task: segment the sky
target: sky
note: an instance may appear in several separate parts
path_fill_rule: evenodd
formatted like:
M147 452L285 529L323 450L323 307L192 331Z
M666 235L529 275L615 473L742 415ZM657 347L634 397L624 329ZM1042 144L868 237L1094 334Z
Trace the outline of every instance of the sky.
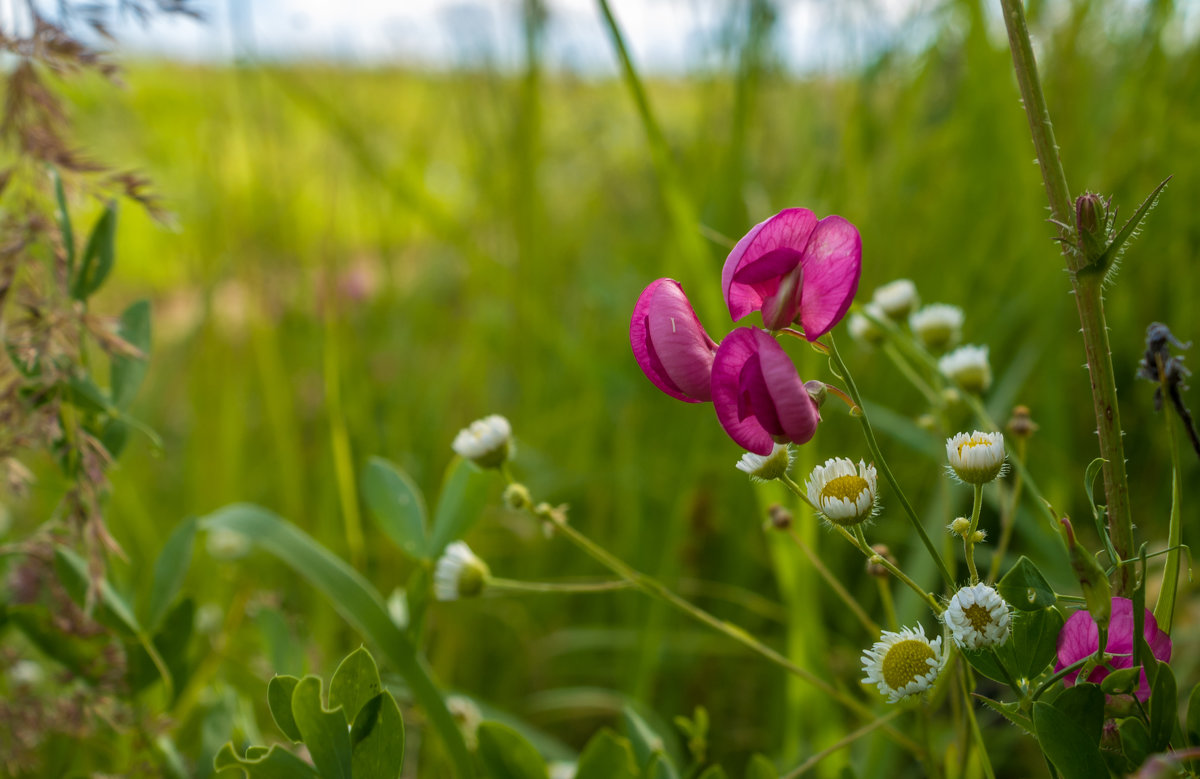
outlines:
M520 63L520 0L198 0L209 16L205 23L159 19L146 29L130 22L117 27L123 49L196 60L228 60L236 54L252 53L256 58L292 60L316 59L365 64L396 63L443 67L467 64L514 66ZM881 44L899 37L914 37L932 0L780 0L779 50L789 66L799 70L834 68L856 63ZM720 62L720 31L727 29L728 16L745 8L746 0L609 0L638 66L656 72L679 72ZM549 13L544 60L552 67L587 73L607 73L615 70L613 51L595 0L545 0Z

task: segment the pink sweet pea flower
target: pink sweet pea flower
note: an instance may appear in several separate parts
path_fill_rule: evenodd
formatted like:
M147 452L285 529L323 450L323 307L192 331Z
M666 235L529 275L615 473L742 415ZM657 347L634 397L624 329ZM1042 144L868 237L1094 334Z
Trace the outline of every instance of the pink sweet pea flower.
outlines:
M717 344L708 336L678 282L670 279L658 279L646 287L636 302L630 326L630 341L636 359L646 376L664 393L683 401L696 403L712 400L710 377Z
M1057 645L1056 672L1097 652L1099 636L1098 627L1088 611L1080 610L1070 616L1060 633ZM1112 612L1105 652L1114 656L1109 663L1113 669L1132 668L1134 618L1132 600L1116 596L1112 600ZM1146 609L1143 633L1155 659L1164 662L1171 660L1172 640L1164 631L1160 630L1152 613ZM1151 696L1146 674L1142 670L1136 697L1144 702ZM1085 681L1098 683L1109 674L1108 668L1095 668ZM1079 670L1075 670L1064 676L1064 685L1073 686L1077 681Z
M765 327L772 330L788 326L799 319L807 339L813 341L833 328L845 315L857 290L861 271L861 238L855 226L840 216L829 216L820 220L808 209L793 208L784 210L756 226L737 243L724 264L722 275L722 288L732 317L735 321L756 310L761 310Z
M726 337L717 351L712 368L712 398L719 421L729 436L746 451L765 456L770 454L776 441L804 444L814 436L820 417L818 408L782 347L765 331L750 327L736 329Z

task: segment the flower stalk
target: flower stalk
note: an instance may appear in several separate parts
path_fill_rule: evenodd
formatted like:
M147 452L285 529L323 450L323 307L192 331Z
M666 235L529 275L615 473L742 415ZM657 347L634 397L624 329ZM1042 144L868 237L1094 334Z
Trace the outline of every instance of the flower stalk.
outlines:
M970 573L970 584L974 585L980 582L974 556L975 537L981 513L983 489L983 484L975 484L972 513L968 532L963 536L966 562Z
M1054 222L1057 226L1078 309L1091 385L1101 457L1105 460L1103 467L1108 518L1108 531L1113 547L1121 559L1129 559L1133 549L1132 524L1116 388L1102 300L1103 272L1090 264L1086 253L1075 251L1071 225L1074 217L1069 190L1041 85L1021 0L1001 0L1016 75ZM1117 594L1126 594L1132 586L1130 569L1126 566L1116 568L1114 585Z

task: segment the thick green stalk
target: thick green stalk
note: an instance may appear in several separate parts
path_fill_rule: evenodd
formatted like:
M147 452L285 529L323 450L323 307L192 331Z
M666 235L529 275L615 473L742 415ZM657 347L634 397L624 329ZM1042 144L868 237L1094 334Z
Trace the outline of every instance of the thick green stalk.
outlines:
M1101 457L1106 461L1103 468L1108 517L1108 530L1114 549L1122 559L1128 559L1134 550L1126 470L1114 375L1102 301L1102 273L1091 267L1083 253L1075 251L1070 226L1074 221L1070 194L1040 82L1021 0L1001 0L1015 71L1053 218L1058 226L1079 314L1091 384ZM1130 568L1120 565L1115 572L1115 594L1127 594L1131 585Z

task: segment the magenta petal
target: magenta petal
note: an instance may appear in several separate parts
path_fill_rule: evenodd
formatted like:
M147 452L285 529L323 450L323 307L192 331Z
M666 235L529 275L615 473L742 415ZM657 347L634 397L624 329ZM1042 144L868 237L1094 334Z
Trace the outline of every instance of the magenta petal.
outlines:
M703 402L711 399L710 373L716 345L704 330L678 282L670 279L658 279L646 287L636 303L630 326L630 343L636 359L646 376L664 393L687 402Z
M735 275L743 266L753 262L776 249L787 248L799 251L807 244L809 237L817 223L815 215L809 209L791 208L782 211L752 228L736 245L727 258L722 271L722 287L731 316L736 321L762 306L762 293L748 285L735 281Z
M1090 614L1084 609L1072 614L1067 620L1058 637L1055 673L1097 651L1099 639L1098 629ZM1079 671L1072 671L1063 679L1068 685L1073 684Z
M800 318L807 340L813 341L833 328L845 315L856 293L861 273L862 244L859 232L850 222L839 216L830 216L821 220L813 230L804 251L802 266L804 274Z
M749 452L762 455L770 455L775 441L753 413L739 413L749 411L742 394L742 372L746 364L757 351L752 328L738 328L723 339L714 358L712 376L712 398L719 422L733 441Z
M764 381L770 392L774 406L774 411L783 430L783 436L792 443L801 444L807 443L814 436L820 417L816 405L807 391L792 362L779 344L769 334L755 329L754 334L759 347L759 357Z

